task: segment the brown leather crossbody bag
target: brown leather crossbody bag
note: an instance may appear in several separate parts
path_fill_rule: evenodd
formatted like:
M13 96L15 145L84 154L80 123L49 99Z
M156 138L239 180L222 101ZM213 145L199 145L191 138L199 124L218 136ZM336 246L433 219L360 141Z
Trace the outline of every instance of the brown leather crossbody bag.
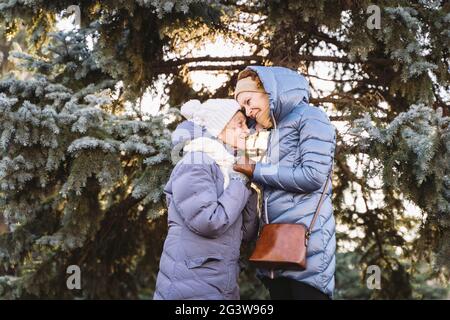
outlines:
M317 207L310 225L308 229L304 224L269 223L267 209L265 209L266 223L262 228L254 250L249 259L256 267L267 269L302 270L306 270L306 261L308 241L317 218L319 214L326 190L331 179L332 167L328 176Z

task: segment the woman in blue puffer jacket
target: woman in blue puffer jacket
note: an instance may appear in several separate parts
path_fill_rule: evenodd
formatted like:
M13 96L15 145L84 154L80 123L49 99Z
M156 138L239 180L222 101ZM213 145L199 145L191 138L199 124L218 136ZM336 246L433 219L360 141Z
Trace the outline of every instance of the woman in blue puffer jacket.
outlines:
M251 163L249 159L242 159L234 168L250 177L264 189L265 208L270 223L302 223L309 226L333 163L336 140L335 130L324 111L308 104L309 88L307 80L295 71L281 67L250 66L239 74L234 97L245 110L248 117L256 121L256 129L270 129L270 136L266 162ZM258 275L269 289L272 299L327 299L333 297L335 265L335 223L332 204L332 187L329 183L319 215L312 232L307 249L307 269L303 271L281 270L259 270ZM297 248L292 243L292 251Z

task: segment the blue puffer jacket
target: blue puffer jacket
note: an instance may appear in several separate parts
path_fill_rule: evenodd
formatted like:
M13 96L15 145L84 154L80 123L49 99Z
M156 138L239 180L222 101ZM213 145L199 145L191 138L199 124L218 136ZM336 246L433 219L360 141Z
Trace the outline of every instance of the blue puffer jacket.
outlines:
M253 66L248 68L257 72L269 97L271 113L276 126L271 131L268 149L268 163L257 163L254 173L254 181L263 186L265 200L269 221L273 223L302 223L309 226L333 162L336 142L336 131L324 111L308 104L309 88L307 80L296 72L287 68ZM307 249L307 269L303 271L273 270L259 270L259 276L291 278L310 285L332 297L334 288L335 258L335 223L331 198L332 190L330 182L319 216L314 227Z

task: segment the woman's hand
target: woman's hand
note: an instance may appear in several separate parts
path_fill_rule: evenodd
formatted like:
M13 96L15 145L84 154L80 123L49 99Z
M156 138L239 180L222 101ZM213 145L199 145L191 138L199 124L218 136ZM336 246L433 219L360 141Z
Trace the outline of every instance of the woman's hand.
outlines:
M253 176L253 173L255 169L256 162L252 160L246 156L242 156L237 160L236 164L233 165L233 169L238 172L242 173L248 177L250 180Z

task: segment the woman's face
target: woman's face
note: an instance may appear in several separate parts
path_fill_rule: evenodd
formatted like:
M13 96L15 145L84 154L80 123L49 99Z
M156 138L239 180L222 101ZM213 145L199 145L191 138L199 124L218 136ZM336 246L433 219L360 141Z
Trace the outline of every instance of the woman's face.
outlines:
M270 121L269 106L269 98L267 93L257 92L243 92L238 95L237 100L241 107L245 108L245 110L247 117L254 119L264 127L266 127L269 125L268 121Z
M246 124L246 118L244 114L239 111L233 117L228 123L224 130L219 134L218 139L227 144L235 148L235 149L239 149L244 150L245 148L246 137L248 136L249 130Z

